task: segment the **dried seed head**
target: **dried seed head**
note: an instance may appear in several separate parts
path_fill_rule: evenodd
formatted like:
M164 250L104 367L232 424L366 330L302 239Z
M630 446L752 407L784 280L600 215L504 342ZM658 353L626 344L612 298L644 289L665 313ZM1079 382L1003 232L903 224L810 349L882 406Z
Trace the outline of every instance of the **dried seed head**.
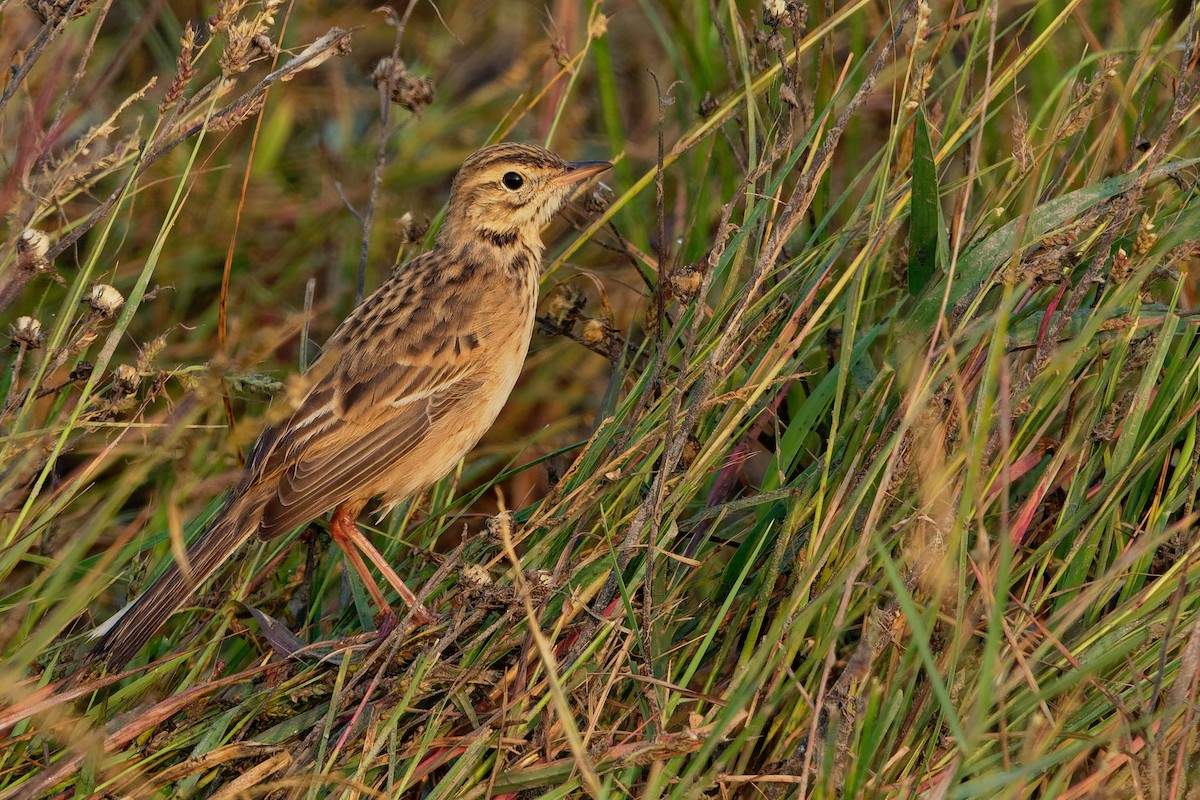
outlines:
M241 12L246 4L246 0L222 0L218 3L217 12L207 21L211 32L216 32L224 29L232 18Z
M580 338L590 346L597 347L608 342L612 333L612 326L607 319L595 318L590 318L585 321L581 330Z
M32 228L24 230L16 241L17 265L20 269L35 273L49 271L49 264L45 257L49 248L49 238L42 232Z
M702 282L702 274L692 266L684 266L672 273L669 281L671 294L681 305L692 301L698 295Z
M1032 167L1034 160L1033 153L1029 138L1028 122L1023 110L1018 107L1012 118L1012 137L1013 154L1020 174L1025 174Z
M38 349L44 337L40 321L30 316L21 316L15 321L10 330L12 344L16 346L23 346L28 349Z
M931 14L931 9L926 0L922 0L918 3L917 20L914 32L913 51L915 52L924 46L929 27L929 21Z
M183 95L185 88L194 76L194 62L197 40L196 32L190 21L186 26L180 40L180 53L177 60L177 67L176 76L160 103L160 113L173 106Z
M260 33L251 38L252 50L271 58L278 56L280 51L277 45L265 34Z
M70 380L74 382L83 382L88 380L94 371L94 363L84 360L78 363L69 375Z
M1113 258L1109 274L1109 280L1115 284L1123 284L1130 276L1133 270L1131 264L1131 260L1127 252L1123 248L1119 248Z
M408 71L403 61L387 57L378 62L372 73L372 78L377 88L387 88L391 102L395 103L417 114L434 100L435 86L431 78L414 75Z
M72 4L72 0L26 0L26 4L40 20L44 24L53 20L57 20L65 14ZM70 19L75 19L87 14L96 0L81 0L70 15Z
M540 569L526 572L525 577L528 582L531 599L535 602L539 602L547 598L552 592L554 588L554 582L550 570Z
M401 242L405 244L409 244L418 242L424 238L428 231L430 226L430 221L427 215L422 222L417 222L411 212L405 212L399 219L397 225Z
M559 330L570 330L574 325L587 299L583 292L570 283L562 283L553 288L547 302L546 316Z
M150 373L153 369L153 363L157 356L162 352L166 345L167 339L167 333L161 333L142 347L138 358L134 366L139 373Z
M1095 116L1097 101L1101 99L1108 84L1118 75L1116 67L1122 62L1119 58L1106 57L1100 60L1098 72L1091 80L1077 83L1074 92L1074 100L1056 134L1056 138L1061 139L1074 135L1085 128Z
M799 101L792 86L787 83L781 83L779 91L779 97L780 101L793 108L799 108Z
M44 259L49 249L49 239L43 232L30 228L22 232L17 242L18 256L36 259Z
M1122 379L1141 372L1150 362L1156 348L1157 336L1151 333L1132 342L1127 352L1126 359L1121 368Z
M498 543L502 543L506 539L511 539L513 530L514 522L512 512L506 510L488 519L485 524L485 533L489 538Z
M257 32L253 21L245 19L238 19L228 26L226 30L227 42L219 60L219 64L224 78L229 79L246 71L250 66L253 46L252 41Z
M95 284L87 301L92 311L99 316L107 319L116 315L125 303L125 299L121 293L111 285L105 284Z
M783 22L787 15L788 9L788 2L785 0L765 0L762 4L762 12L764 24L774 27L778 26Z
M1135 253L1139 255L1145 255L1151 249L1158 239L1158 234L1153 232L1155 227L1149 214L1144 214L1142 218L1141 225L1135 239L1134 248Z
M925 63L922 67L910 88L908 99L904 102L904 108L908 111L915 111L925 101L929 84L932 78L932 67L929 63Z
M231 130L255 115L262 109L265 102L265 95L260 95L230 108L220 115L213 117L209 124L209 130L216 132L223 132Z
M477 587L490 585L494 582L485 568L478 564L468 563L462 568L462 575L465 580Z
M613 189L602 183L596 183L595 187L581 199L582 207L587 214L597 216L606 211L611 205L614 198Z
M607 33L608 27L608 17L602 13L598 13L595 18L591 23L589 27L589 36L593 39L598 39L602 37Z
M1096 424L1090 433L1089 438L1094 442L1104 442L1116 440L1122 421L1126 415L1125 406L1125 398L1123 397L1112 404L1105 414Z
M133 394L136 390L140 381L140 376L137 370L132 366L128 364L121 364L114 370L112 383L114 391L118 394L127 396Z

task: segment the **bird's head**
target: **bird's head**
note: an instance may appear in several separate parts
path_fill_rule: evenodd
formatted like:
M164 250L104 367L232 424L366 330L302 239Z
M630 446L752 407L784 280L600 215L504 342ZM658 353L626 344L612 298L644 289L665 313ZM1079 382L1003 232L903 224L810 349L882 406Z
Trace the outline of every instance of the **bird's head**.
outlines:
M540 230L565 203L578 183L611 167L611 163L602 161L567 162L549 150L532 145L502 143L481 149L467 159L453 181L446 220L439 234L439 243L446 244L462 237L481 238L498 247L505 247L520 243L531 248L541 248Z

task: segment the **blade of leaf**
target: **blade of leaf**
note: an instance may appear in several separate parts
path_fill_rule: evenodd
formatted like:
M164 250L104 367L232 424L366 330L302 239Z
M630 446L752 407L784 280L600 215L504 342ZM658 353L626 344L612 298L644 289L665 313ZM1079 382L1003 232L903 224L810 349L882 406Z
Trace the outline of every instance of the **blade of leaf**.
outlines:
M938 235L941 224L941 212L936 169L928 125L922 111L918 110L914 122L911 211L909 233L908 283L910 294L916 296L928 285L935 271Z
M968 248L961 258L946 300L949 307L990 276L1012 255L1019 235L1023 242L1031 242L1094 206L1126 191L1143 177L1139 170L1104 180L1056 198L1036 207L1027 215L1010 221ZM935 320L943 302L942 292L934 292L921 299L910 318L915 329L925 331ZM1159 180L1200 163L1199 158L1173 162L1153 168L1147 180Z

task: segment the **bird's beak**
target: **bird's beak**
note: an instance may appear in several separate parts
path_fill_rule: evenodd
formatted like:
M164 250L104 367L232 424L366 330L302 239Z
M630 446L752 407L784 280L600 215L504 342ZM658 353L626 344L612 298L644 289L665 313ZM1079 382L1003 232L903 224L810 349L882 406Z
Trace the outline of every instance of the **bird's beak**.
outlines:
M575 184L583 181L612 167L611 162L601 161L583 161L579 162L566 162L564 173L551 180L551 184L557 186L563 186Z

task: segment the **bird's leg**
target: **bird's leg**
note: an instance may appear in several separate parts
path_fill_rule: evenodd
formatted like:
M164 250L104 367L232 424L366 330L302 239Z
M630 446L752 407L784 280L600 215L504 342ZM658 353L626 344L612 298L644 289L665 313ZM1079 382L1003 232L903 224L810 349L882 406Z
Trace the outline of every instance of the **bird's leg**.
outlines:
M374 564L409 607L417 624L426 624L434 621L438 618L420 603L415 595L390 566L385 559L357 527L357 516L363 505L352 501L339 505L334 511L330 528L332 537L342 550L366 586L378 608L385 613L390 612L390 607L362 558L363 554Z

